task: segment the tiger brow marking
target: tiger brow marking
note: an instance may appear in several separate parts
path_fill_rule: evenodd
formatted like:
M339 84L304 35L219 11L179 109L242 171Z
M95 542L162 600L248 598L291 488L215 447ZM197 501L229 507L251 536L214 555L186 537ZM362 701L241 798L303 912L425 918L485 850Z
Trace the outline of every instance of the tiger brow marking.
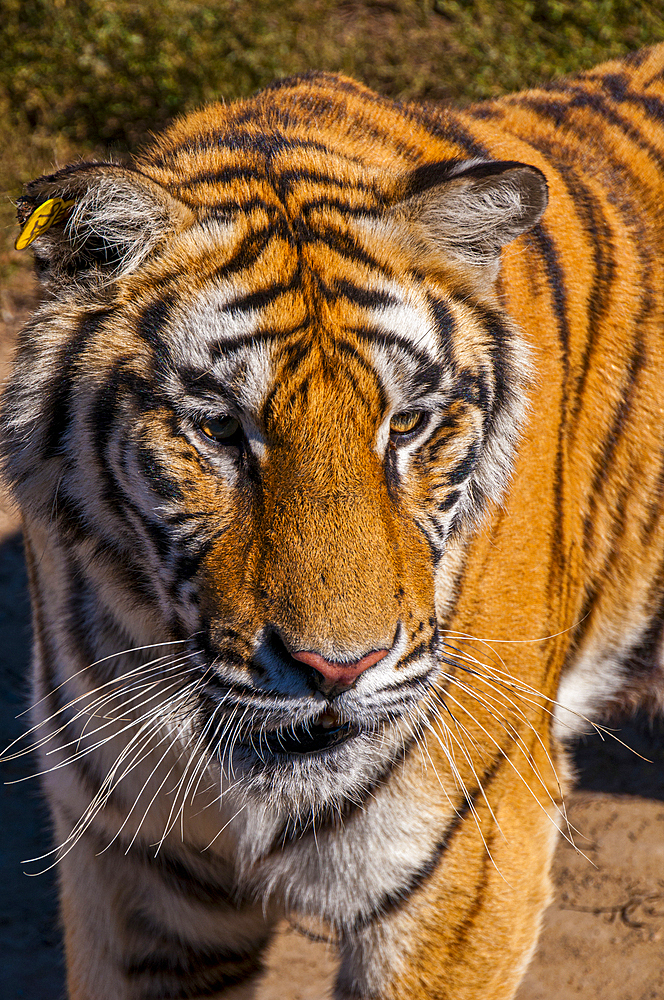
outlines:
M379 308L387 306L396 306L401 303L391 292L363 287L343 278L336 278L332 285L328 286L321 279L318 283L321 292L328 301L334 301L339 295L354 304L366 308Z
M218 307L217 312L221 314L229 312L233 313L252 312L271 304L279 298L299 287L300 283L297 268L290 280L286 282L278 282L238 297L229 300Z
M271 242L276 239L280 239L289 244L293 245L293 236L286 222L279 213L275 218L273 224L251 231L234 251L230 258L217 266L211 276L216 277L227 278L248 269L257 263L263 253Z
M441 365L430 355L416 347L412 342L401 337L393 332L377 326L375 327L368 325L354 325L347 327L348 332L371 347L387 348L392 347L409 355L417 367L427 373L429 383L428 388L434 388L439 384L443 370Z

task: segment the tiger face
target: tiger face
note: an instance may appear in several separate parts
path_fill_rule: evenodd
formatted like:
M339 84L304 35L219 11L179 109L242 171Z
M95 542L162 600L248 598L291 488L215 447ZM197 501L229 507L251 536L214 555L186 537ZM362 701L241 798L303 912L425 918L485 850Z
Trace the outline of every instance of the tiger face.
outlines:
M517 164L482 164L428 171L426 183L382 178L361 207L320 197L319 185L294 181L286 198L282 179L266 176L258 208L254 191L233 212L192 214L153 184L106 167L67 176L84 185L73 224L98 233L91 205L106 218L130 201L126 186L155 201L177 231L140 269L130 263L109 286L111 236L102 256L88 235L72 241L87 270L90 302L76 308L81 334L76 401L54 452L66 455L68 435L86 442L76 461L64 462L49 506L93 509L96 529L103 537L112 522L123 554L110 603L104 612L117 618L117 593L134 593L136 606L121 602L137 641L183 641L200 675L190 705L194 730L227 777L286 815L331 806L362 793L398 760L423 724L422 698L437 676L440 649L436 612L436 578L448 552L504 486L522 414L527 362L517 334L489 291L495 251L472 268L436 232L439 201L458 213L461 194L480 216L489 201L520 193L521 228L534 222L546 202L539 172ZM502 211L496 243L513 238L514 204ZM111 342L118 352L111 368L102 360Z

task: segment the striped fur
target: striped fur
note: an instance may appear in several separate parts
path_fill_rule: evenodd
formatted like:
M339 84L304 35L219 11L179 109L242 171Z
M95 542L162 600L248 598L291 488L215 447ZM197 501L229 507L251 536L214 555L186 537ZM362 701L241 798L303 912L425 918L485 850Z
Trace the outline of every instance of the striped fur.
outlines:
M35 241L36 261L50 295L23 333L4 405L4 464L25 524L35 624L34 731L55 826L71 1000L147 1000L250 996L272 928L284 911L325 922L338 939L342 959L335 998L508 1000L532 952L549 889L547 870L556 830L564 825L565 739L607 708L662 705L663 493L664 46L548 87L460 110L390 103L346 78L320 74L279 82L249 101L211 107L180 120L134 164L80 163L29 185L19 207L20 221L50 196L75 201L71 215Z

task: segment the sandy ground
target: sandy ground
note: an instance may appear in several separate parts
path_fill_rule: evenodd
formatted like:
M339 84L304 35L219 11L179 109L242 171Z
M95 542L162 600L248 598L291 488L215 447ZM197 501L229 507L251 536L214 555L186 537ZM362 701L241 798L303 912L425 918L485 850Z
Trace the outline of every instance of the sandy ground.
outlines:
M664 992L664 723L652 726L637 718L618 735L638 753L612 740L587 739L576 747L575 759L580 785L568 802L571 823L581 832L576 838L583 855L561 840L554 863L555 898L546 914L539 948L518 995L518 1000L662 1000ZM0 785L0 952L3 972L0 976L0 1000L58 1000L64 996L62 966L53 874L26 877L22 863L49 850L48 823L34 779L19 781L30 773L31 763L25 756L2 766L2 780L20 783ZM18 523L10 510L0 508L0 745L5 746L20 733L26 722L15 717L26 707L30 625L25 573ZM332 948L309 940L288 926L283 926L269 956L267 974L259 989L259 1000L322 1000L330 995L336 961ZM0 366L5 365L15 334L34 302L32 281L23 272L1 293Z

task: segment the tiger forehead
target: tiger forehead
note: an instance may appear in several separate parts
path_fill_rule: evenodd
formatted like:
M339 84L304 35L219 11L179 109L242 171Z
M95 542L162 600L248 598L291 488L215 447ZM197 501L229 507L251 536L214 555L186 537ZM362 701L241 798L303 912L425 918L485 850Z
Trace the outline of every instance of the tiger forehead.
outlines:
M277 413L290 392L288 410L297 395L315 390L339 404L353 389L359 398L372 399L371 412L407 401L425 370L430 381L434 367L439 371L429 392L445 381L445 370L440 363L442 339L450 332L442 330L424 292L374 274L369 284L362 283L367 275L339 277L328 283L313 280L309 270L286 269L286 279L275 276L257 283L255 271L248 274L244 281L218 279L182 301L172 313L169 336L175 366L187 391L200 398L207 395L212 406L217 392L247 411Z
M403 168L402 157L395 157L394 148L376 149L374 144L358 144L357 135L347 131L347 123L329 119L332 109L328 101L325 109L328 119L312 137L310 127L291 112L277 122L274 108L260 110L256 105L241 122L233 113L233 107L213 106L203 117L191 116L186 134L176 128L169 131L143 159L142 169L197 211L231 211L257 204L285 213L292 218L300 217L307 203L342 203L372 212L381 209L394 194L395 178Z

